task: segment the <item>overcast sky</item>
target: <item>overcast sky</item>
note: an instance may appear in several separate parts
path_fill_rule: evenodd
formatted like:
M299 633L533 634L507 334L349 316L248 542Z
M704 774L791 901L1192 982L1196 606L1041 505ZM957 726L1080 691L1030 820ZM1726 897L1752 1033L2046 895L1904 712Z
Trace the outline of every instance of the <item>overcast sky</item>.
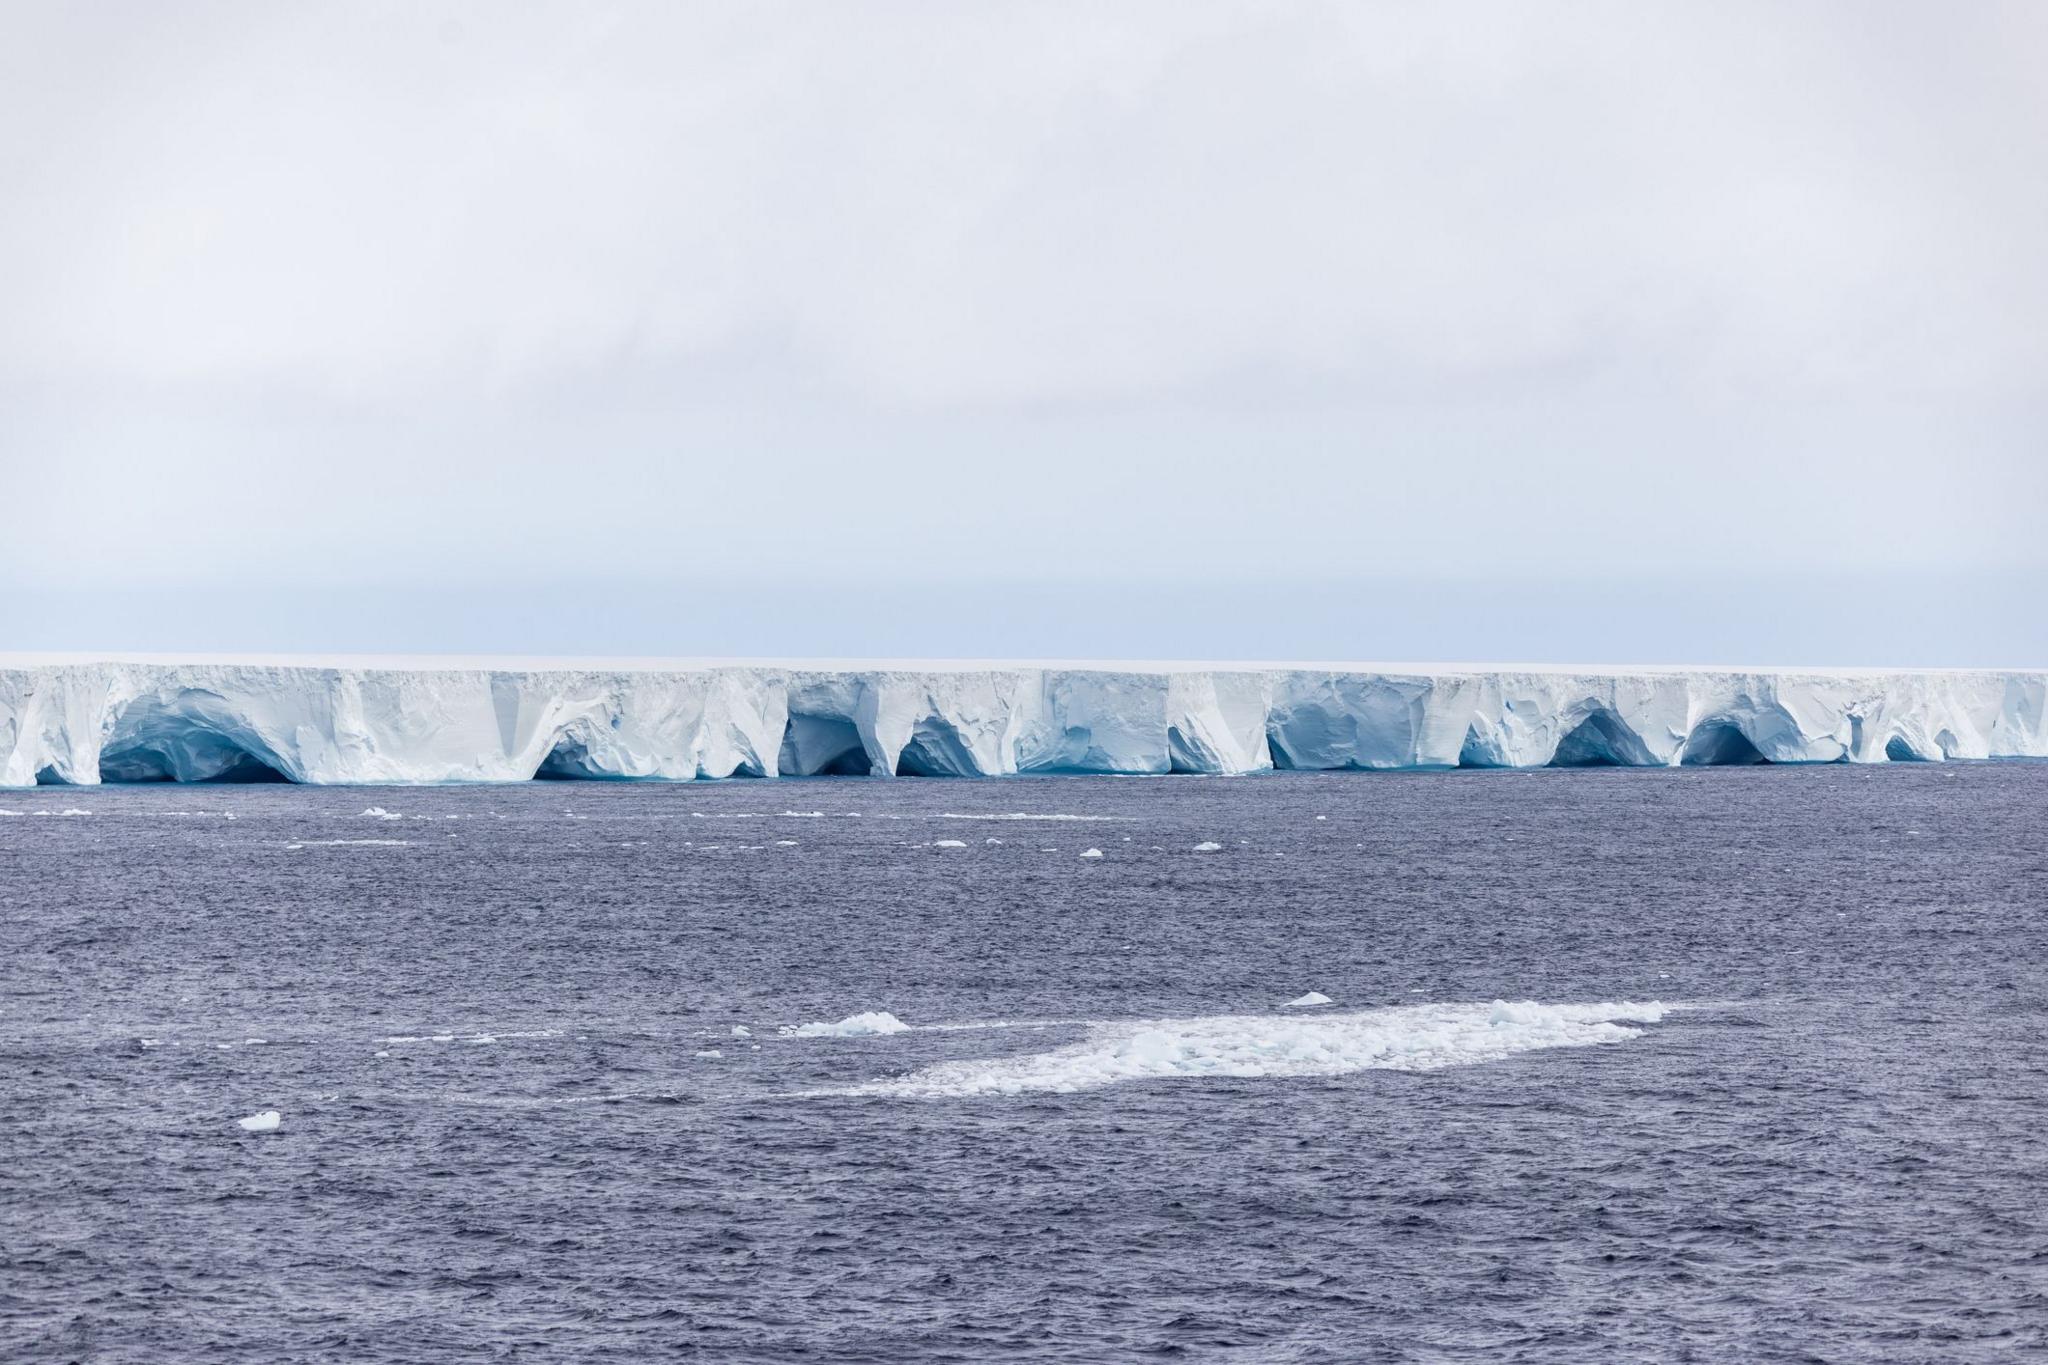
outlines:
M2048 4L2005 4L740 4L0 4L0 648L1393 658L2048 664Z

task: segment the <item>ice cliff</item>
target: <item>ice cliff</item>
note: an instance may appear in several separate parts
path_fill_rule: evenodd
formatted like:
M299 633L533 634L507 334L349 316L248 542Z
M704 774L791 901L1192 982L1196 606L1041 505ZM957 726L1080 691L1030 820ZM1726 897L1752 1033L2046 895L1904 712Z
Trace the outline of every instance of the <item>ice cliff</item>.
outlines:
M244 663L69 662L0 666L0 786L151 780L282 780L321 784L509 781L543 777L676 780L840 774L976 776L1023 773L1234 773L1265 769L1368 769L1976 759L2048 755L2048 671L1389 670L1262 667L709 666L671 669L296 666Z

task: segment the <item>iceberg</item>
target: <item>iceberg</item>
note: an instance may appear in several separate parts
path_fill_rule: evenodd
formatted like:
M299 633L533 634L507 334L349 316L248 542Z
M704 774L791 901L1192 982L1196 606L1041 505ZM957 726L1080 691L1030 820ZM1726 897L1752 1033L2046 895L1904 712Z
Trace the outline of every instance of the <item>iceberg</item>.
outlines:
M237 1120L238 1126L247 1132L256 1133L273 1131L278 1128L281 1122L281 1113L275 1110L268 1110Z
M1494 668L1342 665L845 665L708 664L522 667L393 660L358 663L0 659L0 787L150 781L283 781L314 784L502 782L546 778L664 781L856 775L963 778L1036 773L1150 774L1481 767L1939 761L2048 756L2048 671Z

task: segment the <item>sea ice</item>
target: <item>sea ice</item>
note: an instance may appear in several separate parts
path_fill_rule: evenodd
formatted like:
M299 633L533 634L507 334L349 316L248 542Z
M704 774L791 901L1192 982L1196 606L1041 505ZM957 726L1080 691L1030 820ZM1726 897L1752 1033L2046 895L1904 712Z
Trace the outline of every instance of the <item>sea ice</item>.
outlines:
M751 1031L747 1026L741 1025L734 1025L731 1029L731 1036L737 1038L747 1038L752 1036Z
M1220 851L1223 846L1219 843L1212 841L1204 841L1194 846L1193 851L1200 852L1209 852Z
M1618 1042L1640 1036L1642 1031L1628 1025L1661 1021L1670 1008L1659 1003L1544 1004L1495 1002L1405 1006L1298 1018L1234 1015L1097 1024L1084 1041L1047 1052L943 1063L902 1076L823 1093L923 1098L1081 1091L1133 1080L1336 1076L1369 1069L1422 1071L1494 1061L1527 1050Z
M716 1049L700 1050L694 1054L697 1059L722 1059L722 1051Z
M1326 1005L1332 1003L1331 998L1317 991L1310 991L1301 996L1286 1002L1283 1007L1288 1008L1308 1007Z
M238 1124L243 1130L253 1133L269 1132L278 1128L281 1122L281 1114L275 1110L268 1110L237 1120Z
M964 841L951 839L935 840L932 846L940 848L962 848L966 847Z
M1083 859L1101 859L1104 855L1100 849L1091 847L1077 856Z
M799 1037L860 1037L886 1035L906 1031L910 1028L890 1012L881 1011L856 1014L834 1023L813 1022L780 1030L784 1036Z

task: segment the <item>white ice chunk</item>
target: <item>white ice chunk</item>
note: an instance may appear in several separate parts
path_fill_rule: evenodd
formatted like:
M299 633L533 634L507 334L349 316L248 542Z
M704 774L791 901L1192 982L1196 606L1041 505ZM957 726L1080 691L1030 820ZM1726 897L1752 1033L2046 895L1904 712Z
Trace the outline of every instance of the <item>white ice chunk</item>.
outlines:
M861 1037L887 1035L906 1031L910 1028L890 1012L881 1011L856 1014L834 1023L813 1022L780 1030L786 1037Z
M238 1120L238 1124L243 1130L253 1133L268 1132L277 1129L281 1122L281 1113L275 1110L267 1110Z
M964 841L951 839L935 840L932 846L940 848L962 848L966 847Z
M1312 991L1284 1003L1284 1008L1295 1008L1321 1006L1332 1003L1331 998L1317 991Z
M1100 849L1091 847L1077 856L1083 859L1101 859L1104 855Z
M697 1059L722 1059L722 1051L716 1049L700 1050L694 1054Z
M1223 846L1219 843L1212 841L1204 841L1194 846L1193 851L1200 852L1209 852L1220 851Z
M731 1029L731 1036L737 1038L747 1038L752 1036L751 1031L747 1026L741 1025L734 1025Z

